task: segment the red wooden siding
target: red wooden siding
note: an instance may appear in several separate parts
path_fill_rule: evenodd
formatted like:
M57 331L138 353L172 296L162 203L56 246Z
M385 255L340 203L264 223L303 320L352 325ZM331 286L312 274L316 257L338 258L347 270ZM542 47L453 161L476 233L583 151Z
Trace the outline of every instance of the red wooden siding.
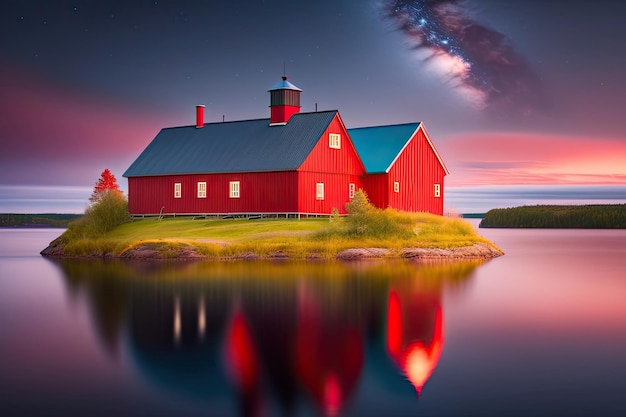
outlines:
M270 115L271 113L270 119L270 123L283 123L287 122L293 114L299 113L300 109L300 106L284 105L278 106L271 106Z
M176 175L153 177L139 177L129 178L129 211L133 214L158 214L164 206L164 213L190 214L219 213L272 213L297 212L298 195L297 190L297 172L285 172ZM240 181L240 198L230 198L230 181ZM206 198L197 198L197 182L207 182ZM174 198L174 183L181 183L181 198Z
M325 214L330 214L335 207L342 214L346 214L345 205L350 201L349 192L349 184L354 183L357 189L362 188L360 176L354 175L327 173L315 172L300 172L298 177L299 189L299 202L300 212L304 213ZM324 183L324 199L319 201L316 197L316 183Z
M445 169L429 142L422 124L396 160L388 173L367 175L341 119L337 114L306 159L296 171L174 175L129 178L129 209L132 214L157 214L162 211L169 214L283 213L330 214L335 207L341 214L345 213L345 204L350 201L350 183L365 190L371 202L379 208L391 207L406 211L422 211L443 215L444 185ZM341 134L341 149L330 148L329 143L329 133ZM230 198L230 181L240 181L240 198ZM206 182L206 198L197 198L197 182ZM318 183L324 184L324 199L317 198L316 187ZM181 198L174 198L174 183L181 183ZM434 184L440 184L440 198L434 195ZM399 192L394 192L394 182L399 182Z
M389 185L387 180L388 174L372 174L364 176L363 181L363 188L367 195L370 202L375 206L383 209L389 207Z
M390 169L387 180L387 187L389 191L389 206L400 210L418 212L428 212L443 215L444 183L445 170L427 140L425 131L421 125L417 132ZM440 184L441 193L439 197L434 197L434 184ZM394 182L399 182L399 193L394 192Z

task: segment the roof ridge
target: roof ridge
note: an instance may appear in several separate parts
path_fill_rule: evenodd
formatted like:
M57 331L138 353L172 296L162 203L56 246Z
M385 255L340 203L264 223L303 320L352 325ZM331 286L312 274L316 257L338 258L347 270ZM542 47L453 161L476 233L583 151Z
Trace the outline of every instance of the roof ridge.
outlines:
M320 110L322 111L317 110L319 111L301 112L296 113L292 116L303 115L319 114L324 113L337 113L340 111L338 110Z
M269 116L264 118L258 118L238 120L218 121L212 122L208 122L204 124L205 126L210 125L219 125L231 123L253 122L262 121L268 121L270 120ZM292 116L303 115L316 114L325 113L340 112L337 110L324 110L320 111L302 112L296 113ZM160 130L170 129L191 128L196 128L195 123L190 125L184 125L164 127Z
M208 122L204 124L205 126L210 125L219 125L233 123L249 122L262 121L268 121L271 119L268 117L264 118L249 119L239 120L234 120L222 121ZM193 125L189 125L171 126L162 128L162 130L169 129L189 128L194 127L192 128L197 128L195 124L191 124Z
M347 130L362 129L377 128L392 127L405 126L414 125L418 125L424 123L421 121L418 121L414 122L410 122L394 124L384 125L364 126L352 128L350 128Z

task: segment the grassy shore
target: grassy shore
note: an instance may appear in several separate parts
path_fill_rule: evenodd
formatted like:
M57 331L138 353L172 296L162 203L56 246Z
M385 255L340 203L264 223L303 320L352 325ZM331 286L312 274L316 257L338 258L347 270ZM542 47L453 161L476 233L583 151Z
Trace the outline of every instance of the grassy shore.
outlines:
M245 254L254 254L262 258L280 254L291 259L304 259L312 257L323 259L333 258L342 251L355 248L381 248L397 251L407 248L430 248L451 249L465 247L480 243L492 244L478 235L470 224L459 218L450 218L421 213L396 213L391 216L387 213L383 224L354 225L349 223L347 218L342 217L298 219L264 219L258 220L236 219L225 220L213 219L194 220L187 218L137 220L120 226L95 238L83 238L66 241L61 237L64 255L78 257L101 256L121 256L140 247L148 247L161 253L162 257L177 257L181 250L192 251L210 259L232 258Z

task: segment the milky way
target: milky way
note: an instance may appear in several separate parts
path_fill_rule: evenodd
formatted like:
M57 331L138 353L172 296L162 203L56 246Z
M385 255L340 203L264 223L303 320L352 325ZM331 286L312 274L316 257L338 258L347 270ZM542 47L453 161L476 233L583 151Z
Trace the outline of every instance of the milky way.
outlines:
M539 80L522 58L513 48L504 35L477 22L468 16L467 2L461 0L386 0L384 6L388 17L393 20L407 37L414 48L423 53L424 62L432 63L434 67L448 78L453 86L482 108L499 109L527 114L533 112L544 100L539 95Z

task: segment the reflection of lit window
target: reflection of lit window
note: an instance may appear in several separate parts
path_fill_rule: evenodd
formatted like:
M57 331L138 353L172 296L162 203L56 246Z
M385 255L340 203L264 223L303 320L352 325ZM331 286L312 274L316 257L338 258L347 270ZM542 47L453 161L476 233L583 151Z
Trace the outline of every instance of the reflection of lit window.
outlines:
M440 184L434 184L434 197L440 197L441 195L441 189Z
M230 184L230 198L239 198L240 196L240 182L238 181L231 181Z
M316 199L319 200L324 200L324 183L316 183Z
M181 318L180 303L180 299L177 297L175 298L174 309L173 335L175 343L179 343L181 336Z
M201 339L205 336L206 326L206 321L205 306L204 299L205 298L201 297L198 302L198 332Z
M182 193L181 190L181 183L175 183L174 186L174 198L181 198Z
M394 182L394 191L395 193L399 193L399 191L400 187L399 182Z
M206 182L198 182L197 185L197 198L206 198Z
M354 183L350 183L349 186L349 198L352 199L354 198L356 190L355 184Z

